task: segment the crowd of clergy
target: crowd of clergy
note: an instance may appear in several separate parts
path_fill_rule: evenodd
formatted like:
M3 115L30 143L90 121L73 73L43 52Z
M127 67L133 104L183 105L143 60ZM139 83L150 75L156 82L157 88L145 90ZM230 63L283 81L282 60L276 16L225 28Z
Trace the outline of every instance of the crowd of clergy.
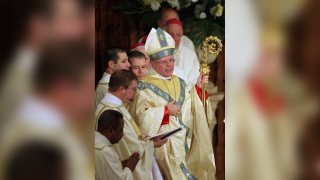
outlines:
M91 0L19 0L13 1L5 0L0 3L1 22L1 46L4 53L0 54L1 63L0 68L0 117L0 179L13 180L38 180L42 179L51 180L86 180L94 178L94 162L89 152L93 152L92 143L93 139L94 89L94 60L95 40L94 36L95 12L95 1Z
M126 52L123 48L115 46L108 47L103 54L103 62L106 68L103 76L96 87L95 99L95 180L113 180L117 179L136 180L171 180L196 179L200 180L215 179L216 168L212 145L212 132L216 122L214 121L208 93L203 94L202 87L208 83L208 75L202 75L199 71L200 65L191 40L183 34L183 26L175 9L167 8L161 12L161 16L159 20L157 29L152 28L149 34L143 37ZM183 130L167 139L163 139L161 135L148 140L146 138L171 130L183 125ZM201 99L205 95L205 109Z

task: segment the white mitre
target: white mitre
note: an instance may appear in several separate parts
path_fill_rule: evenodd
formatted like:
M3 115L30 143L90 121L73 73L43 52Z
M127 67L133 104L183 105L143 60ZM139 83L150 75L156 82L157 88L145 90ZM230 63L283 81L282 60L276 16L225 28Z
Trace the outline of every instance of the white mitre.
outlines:
M166 32L160 28L156 29L152 28L152 29L150 32L146 41L145 48L146 53L149 55L151 60L154 61L160 58L168 56L173 54L175 47L175 43L173 38Z

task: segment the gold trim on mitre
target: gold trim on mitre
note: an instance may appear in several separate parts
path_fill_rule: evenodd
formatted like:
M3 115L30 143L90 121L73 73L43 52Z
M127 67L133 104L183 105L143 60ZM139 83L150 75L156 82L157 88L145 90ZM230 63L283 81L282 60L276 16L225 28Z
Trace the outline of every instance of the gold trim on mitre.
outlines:
M162 50L173 48L175 48L175 46L165 46L167 47L163 47L148 53L147 54L149 55L153 54Z

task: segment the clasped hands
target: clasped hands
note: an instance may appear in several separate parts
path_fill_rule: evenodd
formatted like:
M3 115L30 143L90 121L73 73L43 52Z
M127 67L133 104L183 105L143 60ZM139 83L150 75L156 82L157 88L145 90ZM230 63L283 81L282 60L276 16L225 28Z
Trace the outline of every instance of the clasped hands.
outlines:
M134 152L130 157L126 159L121 162L123 167L123 168L128 167L131 171L132 172L133 172L137 164L140 159L140 155L139 152Z

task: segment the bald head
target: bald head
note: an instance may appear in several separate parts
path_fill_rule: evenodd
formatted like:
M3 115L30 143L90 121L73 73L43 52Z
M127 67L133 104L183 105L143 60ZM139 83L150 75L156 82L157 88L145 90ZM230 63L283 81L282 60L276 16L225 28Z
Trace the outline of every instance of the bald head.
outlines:
M174 18L179 19L179 17L176 11L172 10L168 10L164 12L163 12L160 17L160 21L159 19L158 22L157 21L159 27L162 28L164 26L165 22L169 20Z

